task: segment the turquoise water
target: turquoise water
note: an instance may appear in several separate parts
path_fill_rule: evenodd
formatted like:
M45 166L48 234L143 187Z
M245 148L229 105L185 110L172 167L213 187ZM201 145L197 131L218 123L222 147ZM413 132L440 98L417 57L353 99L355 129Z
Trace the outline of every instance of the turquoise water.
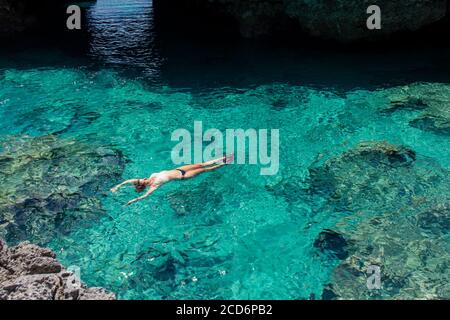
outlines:
M319 158L332 158L353 147L360 141L381 140L409 146L421 156L431 158L444 168L450 168L450 143L447 136L410 126L409 121L418 115L416 110L388 114L380 112L380 108L389 104L384 90L421 81L430 86L445 86L444 71L436 72L436 80L428 70L416 76L411 61L400 67L386 63L377 68L370 66L340 72L342 65L321 69L322 57L313 60L315 65L302 61L295 65L296 56L281 64L265 65L271 57L259 56L261 69L254 69L256 61L242 67L233 63L241 55L246 60L245 48L236 53L222 53L216 62L194 61L195 52L186 47L187 62L182 69L181 57L165 47L159 51L154 48L151 25L151 7L147 1L132 1L128 6L112 1L99 1L88 13L93 34L88 52L82 56L57 50L35 51L47 56L51 63L34 59L31 51L19 50L10 61L11 52L2 53L0 68L0 139L15 135L41 136L54 133L61 139L71 138L84 143L110 146L122 151L127 161L122 179L148 176L153 172L173 167L170 154L175 143L170 140L171 133L178 128L192 130L194 121L202 121L204 128L280 129L280 172L274 176L261 176L256 165L231 165L191 180L166 185L148 199L129 207L123 205L136 194L130 188L112 196L105 190L99 197L105 210L94 224L73 229L69 234L58 234L48 243L65 265L80 266L82 280L91 285L102 286L116 292L121 299L307 299L313 294L318 298L339 260L318 254L312 244L320 231L334 226L347 213L320 207L320 199L313 200L298 193L291 194L297 201L275 195L268 187L293 175L307 188L308 168ZM121 18L131 22L121 28L114 27ZM421 59L418 70L429 65ZM111 186L119 181L111 178ZM380 69L379 74L367 72Z

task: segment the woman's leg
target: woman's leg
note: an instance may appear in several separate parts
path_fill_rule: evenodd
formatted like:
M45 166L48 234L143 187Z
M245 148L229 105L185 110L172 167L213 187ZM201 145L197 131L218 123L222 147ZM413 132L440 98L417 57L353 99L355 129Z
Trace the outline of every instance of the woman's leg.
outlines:
M223 158L220 158L208 161L203 163L198 164L186 165L178 168L176 168L187 172L189 171L198 169L213 165L220 161L225 159L225 157L221 157Z
M225 165L226 164L220 164L218 165L217 165L205 168L201 168L187 171L183 178L186 179L194 177L201 173L211 171L216 169Z
M189 172L187 171L198 169L203 167L203 164L195 164L191 165L187 165L180 167L179 167L176 169L182 170L186 172Z

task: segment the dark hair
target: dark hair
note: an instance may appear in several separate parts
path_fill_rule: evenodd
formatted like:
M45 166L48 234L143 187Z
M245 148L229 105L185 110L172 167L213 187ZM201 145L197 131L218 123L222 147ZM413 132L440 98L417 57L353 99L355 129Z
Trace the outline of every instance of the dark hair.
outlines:
M145 190L146 186L147 185L143 184L135 183L134 186L135 184L135 188L136 192L143 192Z

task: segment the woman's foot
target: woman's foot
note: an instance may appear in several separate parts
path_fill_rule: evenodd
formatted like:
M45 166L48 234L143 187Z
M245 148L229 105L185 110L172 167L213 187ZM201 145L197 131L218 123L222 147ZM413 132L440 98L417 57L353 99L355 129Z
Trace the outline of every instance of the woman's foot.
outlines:
M225 164L229 164L233 162L234 160L234 154L229 154L231 155L226 155L223 159L223 163Z
M205 162L200 165L203 167L205 167L213 165L222 164L227 164L231 163L234 159L234 154L229 154L231 155L226 155L221 158L216 159Z

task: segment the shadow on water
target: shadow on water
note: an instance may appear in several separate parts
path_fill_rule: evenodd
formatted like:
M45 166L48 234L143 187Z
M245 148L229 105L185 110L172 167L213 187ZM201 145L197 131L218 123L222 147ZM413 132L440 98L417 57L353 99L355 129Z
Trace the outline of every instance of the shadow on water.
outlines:
M79 67L96 70L106 67L115 69L123 77L141 79L150 84L165 84L173 87L200 90L224 87L249 87L276 82L340 90L359 88L369 89L383 86L398 85L418 81L450 82L450 63L448 59L450 49L444 41L441 46L425 46L413 45L392 47L384 45L379 48L375 45L362 48L320 44L300 38L280 41L259 40L245 40L213 33L198 34L185 32L171 32L159 27L155 21L152 0L120 1L116 0L99 0L95 3L85 4L83 20L85 27L82 31L62 31L43 37L25 37L16 39L15 44L0 49L0 67L23 69L41 67ZM184 29L183 20L175 29Z

